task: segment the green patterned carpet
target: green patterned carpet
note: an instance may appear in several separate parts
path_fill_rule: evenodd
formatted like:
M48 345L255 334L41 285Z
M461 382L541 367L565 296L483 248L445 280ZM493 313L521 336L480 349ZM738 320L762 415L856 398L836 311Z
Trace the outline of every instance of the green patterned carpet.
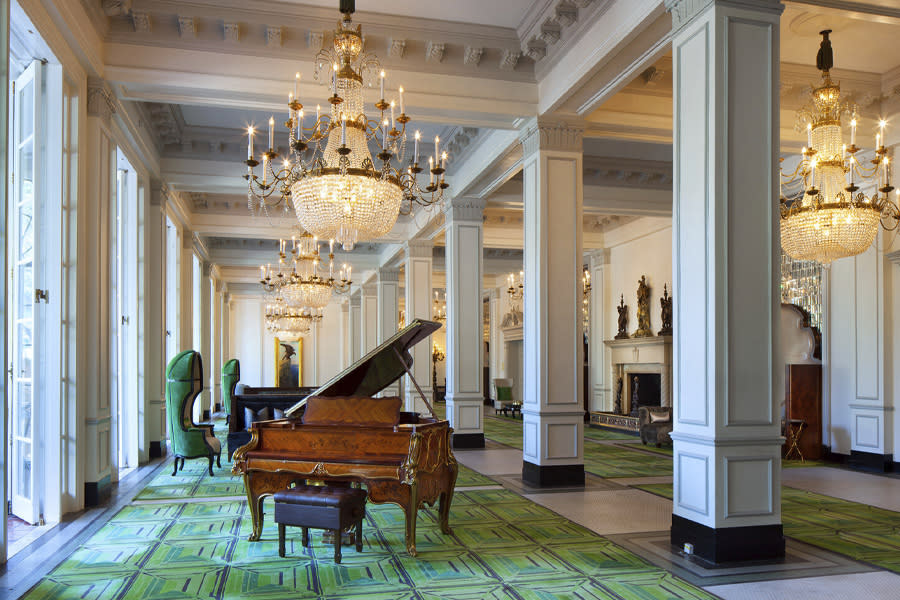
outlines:
M290 528L286 559L277 556L277 528L269 519L260 542L246 542L251 527L245 501L141 504L126 507L24 597L28 599L166 599L285 598L434 599L537 598L627 599L715 598L605 539L507 490L460 491L455 495L451 512L452 536L440 534L435 509L420 512L417 559L404 553L402 511L390 505L369 505L362 554L345 548L342 565L332 563L332 547L323 545L316 533L310 550L299 546L299 530Z
M782 517L785 535L806 543L895 572L900 574L900 513L802 490L782 486ZM671 484L647 484L634 487L671 499L673 495Z

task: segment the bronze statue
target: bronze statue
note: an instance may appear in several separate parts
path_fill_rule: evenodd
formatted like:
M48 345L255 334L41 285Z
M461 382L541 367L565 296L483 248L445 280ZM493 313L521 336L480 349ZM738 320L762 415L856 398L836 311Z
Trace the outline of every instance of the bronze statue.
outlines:
M624 295L622 295L620 299L620 305L616 307L618 314L618 331L614 339L628 339L629 336L626 330L628 317L627 310L627 305L624 304Z
M630 416L634 417L638 417L639 401L639 380L637 376L634 376L632 382L631 408L630 412Z
M662 327L658 334L659 335L672 335L672 297L668 296L667 287L664 283L664 295L660 298Z
M638 282L637 299L637 308L638 328L633 334L634 338L651 337L654 335L651 328L649 309L650 289L647 285L645 276L642 276Z
M623 378L619 377L617 381L617 388L613 412L616 414L622 414L622 404L623 382Z

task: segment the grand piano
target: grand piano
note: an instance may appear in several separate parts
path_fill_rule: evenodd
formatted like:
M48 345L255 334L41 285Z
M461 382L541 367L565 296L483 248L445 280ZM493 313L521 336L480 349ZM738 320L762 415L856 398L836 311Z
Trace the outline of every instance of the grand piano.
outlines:
M358 482L365 485L370 503L396 503L404 510L406 521L406 547L410 555L416 556L415 537L417 511L425 503L432 505L439 500L440 527L443 533L450 534L449 512L458 470L450 445L451 428L446 420L439 420L410 372L413 359L408 350L442 326L437 322L416 320L285 412L286 419L253 423L250 441L236 450L233 457L233 474L243 476L253 524L250 542L259 540L263 525L262 500L295 482L314 480L333 483ZM377 398L373 396L395 382L404 374L408 374L432 415L401 412L399 398Z

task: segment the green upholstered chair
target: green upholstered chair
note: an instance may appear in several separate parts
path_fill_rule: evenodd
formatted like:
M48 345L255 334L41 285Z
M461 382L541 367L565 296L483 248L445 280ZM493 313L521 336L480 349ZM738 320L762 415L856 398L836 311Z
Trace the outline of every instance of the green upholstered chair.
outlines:
M221 376L222 399L227 417L226 422L229 422L232 414L232 401L235 388L240 378L240 365L238 359L229 359L223 366Z
M192 410L194 401L203 388L202 362L200 354L191 349L177 354L169 363L166 370L166 407L171 444L175 459L173 476L178 472L179 459L183 470L185 458L194 458L209 457L209 474L213 475L213 458L217 463L220 468L221 443L213 434L213 425L193 423Z
M513 382L511 378L495 378L493 381L495 389L495 413L503 410L507 410L508 406L514 403L512 388Z

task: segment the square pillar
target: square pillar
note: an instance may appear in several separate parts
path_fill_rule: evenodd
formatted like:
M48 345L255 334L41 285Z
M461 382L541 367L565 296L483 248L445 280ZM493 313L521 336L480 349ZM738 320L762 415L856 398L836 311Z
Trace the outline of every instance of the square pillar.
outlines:
M483 413L484 398L483 379L482 276L483 266L483 211L487 200L476 198L452 198L446 202L445 215L447 298L446 366L447 380L446 398L448 419L454 431L452 442L455 448L484 448Z
M361 302L362 292L358 289L351 292L350 303L350 358L351 364L357 360L362 356L362 337Z
M784 555L781 515L781 432L778 406L780 371L779 342L780 262L778 218L779 98L779 22L783 6L778 0L728 1L667 0L673 19L674 133L673 288L674 494L671 542L679 548L690 542L695 554L711 562L775 559Z
M377 321L378 317L377 286L374 280L361 285L360 328L360 357L364 356L377 346Z
M415 319L432 320L432 284L433 242L429 240L417 240L411 240L406 244L405 297L406 322L410 323ZM423 394L430 400L433 395L431 383L431 361L432 343L430 335L428 340L420 342L411 349L413 360L411 371ZM405 410L427 415L429 411L409 377L403 377L406 382L405 397Z
M522 130L524 193L524 327L523 462L522 479L535 486L584 485L583 444L583 403L582 272L582 213L583 191L582 145L583 127L561 123L547 123L534 119Z
M212 267L208 261L200 261L201 275L199 284L200 296L200 315L194 318L199 318L200 347L197 349L202 358L205 381L204 389L198 398L203 421L207 421L211 418L212 410L212 391L215 379L216 369L211 350L211 314L212 304L211 293L212 285L210 276Z
M349 367L351 363L351 337L350 304L348 300L344 299L341 304L341 346L340 369L343 370Z
M377 342L380 344L395 334L398 330L400 287L399 280L401 271L397 268L378 268L377 280ZM401 397L401 388L400 379L397 382L386 388L379 394L383 397Z
M609 321L612 308L606 307L607 283L606 279L610 257L609 249L595 250L589 254L589 266L591 281L591 288L589 300L589 344L590 406L590 411L611 411L613 407L612 389L615 383L611 378L609 367L609 361L604 340L612 338L616 331L608 331L606 325Z

